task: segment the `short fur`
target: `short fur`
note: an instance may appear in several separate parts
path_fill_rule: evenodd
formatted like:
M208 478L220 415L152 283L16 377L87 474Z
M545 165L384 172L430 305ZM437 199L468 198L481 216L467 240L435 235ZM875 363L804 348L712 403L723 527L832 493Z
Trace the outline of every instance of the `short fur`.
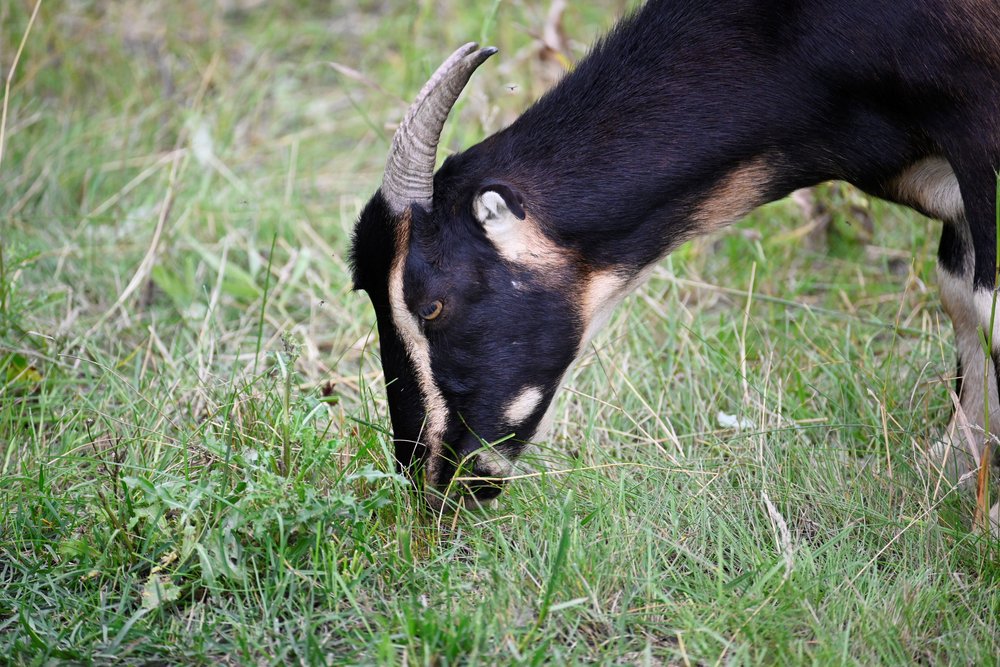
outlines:
M567 369L596 325L657 261L683 241L729 223L756 206L825 180L843 179L873 194L945 218L939 265L951 282L948 308L961 341L970 340L985 315L969 316L995 287L995 189L1000 150L1000 3L978 0L652 0L613 29L570 74L509 127L446 161L435 176L432 210L411 207L412 238L403 260L405 301L414 313L430 299L444 302L442 317L423 324L435 381L447 404L447 424L441 441L418 444L424 419L419 383L387 307L387 273L397 260L394 239L399 226L377 193L357 224L352 252L355 283L371 295L378 321L398 458L402 467L429 455L432 486L446 487L458 464L487 442L515 435L497 448L512 460L535 433ZM511 228L534 247L551 248L560 262L523 262L514 242L492 243L489 226L476 219L473 201L494 183L519 222ZM507 424L502 411L528 387L539 387L543 397L523 424ZM983 377L982 360L962 346L960 364L973 377ZM974 394L962 395L971 416Z

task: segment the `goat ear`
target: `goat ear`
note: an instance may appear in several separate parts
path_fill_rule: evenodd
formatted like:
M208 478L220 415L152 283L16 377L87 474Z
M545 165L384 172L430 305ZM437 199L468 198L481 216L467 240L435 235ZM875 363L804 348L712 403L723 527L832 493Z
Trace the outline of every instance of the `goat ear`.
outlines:
M520 196L508 186L501 184L491 184L482 188L473 201L473 213L482 226L487 236L501 253L512 258L518 255L523 244L522 236L524 231L523 226L519 224L526 216Z
M479 191L473 203L473 210L476 217L488 230L490 226L498 224L512 216L518 220L524 220L526 216L521 195L505 184L493 183L485 186ZM507 220L508 224L514 221Z
M488 238L502 255L513 261L522 253L524 242L523 236L526 230L521 222L525 217L525 213L517 194L507 186L499 185L489 185L480 190L473 202L473 211L476 218L480 223Z

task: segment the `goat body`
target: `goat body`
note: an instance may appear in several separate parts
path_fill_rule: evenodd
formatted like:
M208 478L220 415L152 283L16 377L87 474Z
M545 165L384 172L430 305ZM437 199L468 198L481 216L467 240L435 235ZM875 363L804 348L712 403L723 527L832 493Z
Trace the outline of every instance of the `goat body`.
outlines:
M495 51L468 45L454 54L427 84L396 135L383 183L358 220L352 251L355 285L368 293L375 307L398 461L402 467L425 462L428 498L435 507L450 488L482 500L493 496L527 441L540 438L556 391L569 367L614 308L668 252L693 236L709 233L798 188L836 178L944 221L938 266L943 303L956 328L961 404L970 420L983 419L984 386L989 393L990 422L974 432L1000 433L997 387L1000 343L986 360L979 344L980 331L993 331L992 302L996 287L997 168L1000 164L1000 4L994 0L652 0L617 25L572 72L507 128L447 160L435 175L433 158L444 119L468 78ZM461 463L486 482L451 484ZM951 427L945 444L961 444Z

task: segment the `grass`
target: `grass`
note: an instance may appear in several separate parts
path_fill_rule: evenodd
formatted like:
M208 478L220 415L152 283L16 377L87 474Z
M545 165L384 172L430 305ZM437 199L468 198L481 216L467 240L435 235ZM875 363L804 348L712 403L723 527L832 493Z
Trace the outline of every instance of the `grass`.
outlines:
M819 192L837 218L825 248L803 243L804 222L791 202L773 203L721 235L689 244L659 266L647 286L629 298L568 382L552 442L543 452L550 470L513 483L492 512L430 516L394 469L371 307L349 288L345 249L356 214L378 183L391 131L409 99L451 47L478 36L503 49L474 79L449 124L443 144L454 151L503 126L548 85L550 73L533 56L545 21L546 3L391 3L156 2L42 4L11 82L0 184L0 651L13 664L490 664L597 663L618 664L996 664L1000 649L1000 591L996 544L970 528L972 499L921 473L920 453L948 422L953 358L950 327L935 296L933 262L938 223L835 187ZM565 15L573 59L612 21L604 2L576 0ZM35 3L0 0L0 71L8 72ZM859 214L877 220L873 239L857 233Z

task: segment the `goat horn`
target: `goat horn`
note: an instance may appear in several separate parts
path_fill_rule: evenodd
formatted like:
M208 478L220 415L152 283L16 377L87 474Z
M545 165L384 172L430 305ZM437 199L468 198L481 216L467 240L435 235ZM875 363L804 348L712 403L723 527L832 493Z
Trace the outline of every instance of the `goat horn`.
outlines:
M498 51L493 47L480 49L476 43L468 43L456 50L436 71L423 87L395 133L387 160L381 190L393 213L400 214L414 203L430 210L433 194L433 177L437 148L446 118L475 70L488 58Z

